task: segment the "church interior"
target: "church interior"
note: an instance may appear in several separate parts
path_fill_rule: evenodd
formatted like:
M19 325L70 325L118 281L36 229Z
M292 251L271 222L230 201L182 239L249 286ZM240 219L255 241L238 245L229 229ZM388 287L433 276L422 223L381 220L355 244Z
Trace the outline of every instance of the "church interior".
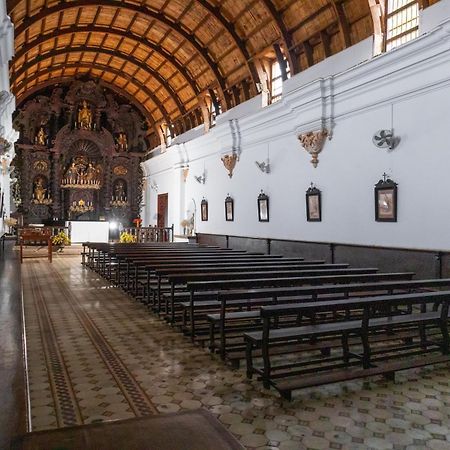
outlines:
M0 0L0 437L0 449L27 450L329 450L450 450L450 228L448 126L450 107L450 0Z

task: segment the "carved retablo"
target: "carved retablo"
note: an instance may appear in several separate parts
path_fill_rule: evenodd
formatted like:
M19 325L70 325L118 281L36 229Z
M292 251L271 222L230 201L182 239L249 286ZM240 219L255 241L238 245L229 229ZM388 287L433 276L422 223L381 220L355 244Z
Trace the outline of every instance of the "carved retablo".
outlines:
M14 197L26 224L70 219L97 220L100 216L120 222L125 226L131 225L133 219L138 216L142 195L142 176L140 164L149 146L146 136L148 125L139 109L98 82L76 80L71 83L41 90L30 100L19 106L14 118L14 125L20 136L16 146L16 156L13 167L16 184L13 188Z

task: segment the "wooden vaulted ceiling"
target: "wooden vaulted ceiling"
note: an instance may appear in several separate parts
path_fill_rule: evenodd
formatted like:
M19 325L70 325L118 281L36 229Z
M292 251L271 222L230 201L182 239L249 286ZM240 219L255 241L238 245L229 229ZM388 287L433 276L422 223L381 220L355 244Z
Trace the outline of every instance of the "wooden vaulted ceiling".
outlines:
M274 44L278 44L289 63L292 73L296 73L341 50L373 34L373 27L368 0L99 0L8 0L8 10L15 27L15 46L16 54L11 66L11 86L19 104L32 93L44 87L85 75L98 79L130 98L134 98L146 111L150 122L178 123L198 110L202 94L214 92L224 109L255 95L259 81L258 60L274 54Z

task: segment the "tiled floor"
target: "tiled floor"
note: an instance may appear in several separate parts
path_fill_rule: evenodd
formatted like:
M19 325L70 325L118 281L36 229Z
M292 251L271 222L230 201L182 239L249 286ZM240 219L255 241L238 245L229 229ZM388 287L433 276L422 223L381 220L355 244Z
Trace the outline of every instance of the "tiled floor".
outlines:
M44 260L27 260L23 266L24 295L31 391L31 409L33 430L46 429L103 420L111 420L204 407L214 413L247 448L290 450L313 449L450 449L450 374L448 365L400 373L395 384L376 378L368 382L350 382L296 392L292 403L282 401L276 393L262 389L260 382L246 380L244 370L232 370L152 315L117 289L111 288L93 272L81 266L79 257L60 256L50 265Z

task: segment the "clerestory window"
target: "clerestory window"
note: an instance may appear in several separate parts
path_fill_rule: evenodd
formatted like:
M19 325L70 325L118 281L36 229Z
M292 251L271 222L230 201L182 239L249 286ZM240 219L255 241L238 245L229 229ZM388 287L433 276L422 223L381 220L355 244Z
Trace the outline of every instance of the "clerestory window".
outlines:
M274 103L280 100L282 96L282 86L283 82L281 69L279 64L276 59L271 66L271 103ZM290 78L290 69L288 63L286 68L287 78Z
M385 43L386 47L386 52L417 37L419 29L419 6L418 1L404 0L387 0L386 7L386 39Z

